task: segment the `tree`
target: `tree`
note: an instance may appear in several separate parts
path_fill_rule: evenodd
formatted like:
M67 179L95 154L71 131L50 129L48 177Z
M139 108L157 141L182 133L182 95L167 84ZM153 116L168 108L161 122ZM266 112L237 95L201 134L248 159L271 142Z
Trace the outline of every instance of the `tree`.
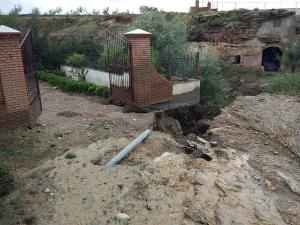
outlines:
M105 17L110 15L109 11L111 10L109 9L111 8L107 7L103 9L103 14Z
M58 7L54 9L50 9L47 14L52 15L58 15L62 13L63 9L60 7Z
M134 22L128 29L142 29L152 33L152 47L160 52L160 55L165 55L169 53L177 54L181 54L186 52L187 40L187 27L186 22L176 16L168 17L168 14L155 11L146 11L137 18Z
M200 73L202 78L201 81L200 95L201 99L200 103L203 105L208 106L209 110L209 114L212 116L216 115L222 107L226 104L227 100L224 90L224 78L221 72L219 65L219 60L217 55L210 52L200 53L200 63L201 61Z
M66 59L66 63L72 67L71 72L76 75L79 79L84 81L86 76L88 72L88 69L86 69L87 64L87 60L84 54L80 54L74 53Z
M23 9L24 8L20 5L14 5L14 7L9 11L9 15L19 15L20 13Z
M300 41L296 41L296 42L289 44L287 48L285 49L282 60L283 64L288 68L293 75L296 70L296 69L300 67Z
M37 16L41 14L39 8L35 7L33 9L32 7L31 14L32 15L37 15Z
M20 5L16 5L9 11L8 15L1 15L0 18L0 24L2 24L9 27L19 30L21 30L22 26L22 22L23 22L19 16L18 16L19 14L22 10L22 6Z
M158 8L154 7L145 6L141 6L139 9L141 14L149 12L158 12L159 11Z

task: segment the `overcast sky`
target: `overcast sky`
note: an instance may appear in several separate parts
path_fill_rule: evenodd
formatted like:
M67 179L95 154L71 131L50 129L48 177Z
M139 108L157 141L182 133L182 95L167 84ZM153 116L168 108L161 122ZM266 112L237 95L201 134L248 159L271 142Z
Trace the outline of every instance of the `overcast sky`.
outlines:
M22 13L26 13L30 12L33 7L38 7L43 13L58 6L63 8L64 12L69 11L72 9L75 9L80 6L85 7L89 12L93 9L100 10L102 11L103 8L108 7L112 10L118 9L120 11L124 11L128 10L131 12L138 12L139 7L142 5L154 6L160 9L167 11L172 11L187 12L189 9L189 7L195 4L195 0L0 0L0 6L1 12L6 13L15 5L19 4L23 6L23 10ZM300 7L300 0L232 0L212 0L214 6L218 5L220 10L225 10L237 8L278 8L282 7L291 8ZM202 1L200 0L200 4L206 4L207 1Z

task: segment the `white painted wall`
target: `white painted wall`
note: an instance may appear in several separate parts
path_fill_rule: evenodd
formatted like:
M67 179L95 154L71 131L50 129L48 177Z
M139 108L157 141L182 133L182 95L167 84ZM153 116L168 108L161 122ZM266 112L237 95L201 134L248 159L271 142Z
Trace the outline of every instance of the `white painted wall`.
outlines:
M173 85L173 95L177 95L193 91L195 89L200 87L200 81L198 80L188 80L190 81L186 81L175 83Z
M87 82L94 83L100 85L110 86L109 77L109 73L102 71L92 69L88 68L88 72L86 76L86 80ZM74 74L70 72L71 70L71 66L61 65L60 68L66 75L66 76L70 77L75 80L78 78L74 77Z
M86 76L86 81L92 83L94 83L100 85L110 86L109 77L109 73L102 71L91 69L87 69L89 70ZM173 84L173 95L176 95L186 93L192 91L196 88L200 87L200 81L198 80L188 80L190 81L186 81L178 82ZM75 80L77 80L77 77L71 72L71 66L61 65L60 68L66 75L66 76L70 77Z

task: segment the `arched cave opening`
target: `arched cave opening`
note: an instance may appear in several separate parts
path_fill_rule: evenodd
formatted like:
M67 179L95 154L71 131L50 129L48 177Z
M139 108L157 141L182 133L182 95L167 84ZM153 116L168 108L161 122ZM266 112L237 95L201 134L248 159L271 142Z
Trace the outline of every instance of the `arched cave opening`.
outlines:
M271 72L278 72L280 69L280 57L281 57L283 53L281 49L278 47L269 47L265 49L264 48L262 55L262 65L264 69L264 71Z

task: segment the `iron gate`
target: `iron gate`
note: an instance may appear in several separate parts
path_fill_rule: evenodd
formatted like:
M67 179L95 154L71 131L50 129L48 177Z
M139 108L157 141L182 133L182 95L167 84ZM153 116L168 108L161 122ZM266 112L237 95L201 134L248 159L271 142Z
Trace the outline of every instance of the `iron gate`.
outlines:
M29 30L26 35L23 39L21 43L22 56L24 71L25 78L27 86L27 91L29 104L30 116L30 127L33 127L37 119L41 113L42 112L42 108L38 81L37 74L37 68L36 63L34 57L33 50L32 35L31 30Z
M106 31L107 47L107 58L106 67L109 74L111 95L113 99L117 99L124 103L131 103L133 100L132 76L131 53L131 45L126 39L119 36L110 31Z

